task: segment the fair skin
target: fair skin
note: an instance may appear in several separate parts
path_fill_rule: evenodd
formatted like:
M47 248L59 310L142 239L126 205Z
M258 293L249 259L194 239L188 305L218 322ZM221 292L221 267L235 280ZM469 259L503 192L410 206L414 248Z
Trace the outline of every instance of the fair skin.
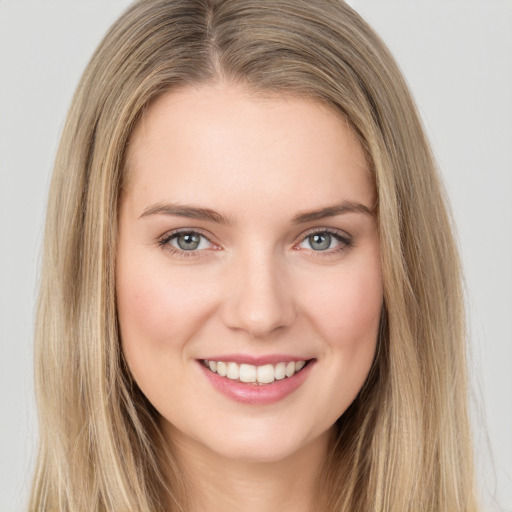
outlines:
M255 95L242 86L221 82L169 92L152 104L136 128L128 147L128 181L120 204L118 253L116 273L119 321L124 355L137 384L161 415L161 427L182 468L193 493L192 510L225 511L318 511L317 482L334 424L360 391L373 361L382 304L382 284L378 232L373 211L376 199L364 152L345 121L321 104L305 98ZM241 375L223 376L218 363L231 363L230 368L266 382L240 382Z

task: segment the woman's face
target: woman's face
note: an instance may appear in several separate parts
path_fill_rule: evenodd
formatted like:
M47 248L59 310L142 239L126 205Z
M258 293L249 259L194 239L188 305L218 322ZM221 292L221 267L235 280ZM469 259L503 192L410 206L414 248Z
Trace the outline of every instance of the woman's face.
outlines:
M161 415L164 431L190 448L240 460L255 461L284 459L319 439L326 439L332 426L352 402L365 381L374 357L383 297L378 233L373 210L376 198L362 147L345 122L326 107L311 100L280 96L256 97L243 88L225 83L178 90L164 95L149 108L133 134L128 150L128 183L121 202L117 270L117 303L123 351L138 386Z

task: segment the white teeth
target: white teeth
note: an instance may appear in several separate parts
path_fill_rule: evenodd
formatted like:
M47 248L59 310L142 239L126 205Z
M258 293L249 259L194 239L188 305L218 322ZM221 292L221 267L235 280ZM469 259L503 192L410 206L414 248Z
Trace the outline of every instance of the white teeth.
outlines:
M281 362L277 364L276 364L274 372L275 374L275 379L277 380L281 380L285 378L286 376L286 363L282 362Z
M238 364L233 362L229 362L227 365L227 374L226 376L230 379L234 380L238 380L239 378L239 366Z
M293 362L280 362L274 365L269 364L258 366L247 364L238 364L234 362L225 362L221 361L205 360L204 363L211 371L222 377L226 377L232 380L238 380L245 383L270 384L276 380L281 380L287 377L291 377L305 366L306 362L304 360Z
M217 372L219 376L225 377L227 374L227 367L226 363L222 362L217 362Z
M274 381L274 366L271 364L261 366L257 367L257 381L260 383L270 383Z
M250 383L256 382L257 375L256 368L255 366L246 364L241 364L240 367L239 373L239 377L242 382L252 382Z

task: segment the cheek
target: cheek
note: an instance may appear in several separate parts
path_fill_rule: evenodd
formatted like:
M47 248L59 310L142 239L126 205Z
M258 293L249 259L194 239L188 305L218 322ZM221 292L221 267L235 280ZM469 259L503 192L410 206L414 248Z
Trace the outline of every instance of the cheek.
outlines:
M194 323L201 314L209 297L197 290L197 282L193 282L180 272L170 272L169 267L158 262L142 262L138 265L120 259L118 263L116 288L118 312L121 326L128 336L132 333L151 335L151 339L166 342L170 339L177 339L176 333L190 322Z
M378 332L382 307L383 295L381 274L379 265L367 265L360 268L351 268L341 269L337 274L329 276L324 285L317 288L316 293L309 293L308 298L312 321L333 350L342 349L348 353L366 349L373 350Z
M175 338L172 333L179 325L177 311L181 304L171 292L169 288L156 281L154 277L144 272L120 272L117 282L118 312L123 341L128 342L134 340L146 341L150 340L155 344L166 342L170 338Z
M317 293L309 295L310 320L323 341L322 368L323 380L314 391L317 407L316 411L325 426L330 426L343 414L356 397L366 380L374 359L382 310L383 296L380 265L365 267L364 272L353 269L342 269L325 282L324 286L317 289Z
M128 364L136 380L143 379L142 374L149 368L156 372L161 370L164 378L186 356L187 344L212 308L211 294L212 290L207 288L208 293L197 289L198 281L187 279L187 272L170 272L169 267L157 261L147 262L139 262L134 258L124 260L119 257L118 262L116 287L117 297L117 309L123 350Z

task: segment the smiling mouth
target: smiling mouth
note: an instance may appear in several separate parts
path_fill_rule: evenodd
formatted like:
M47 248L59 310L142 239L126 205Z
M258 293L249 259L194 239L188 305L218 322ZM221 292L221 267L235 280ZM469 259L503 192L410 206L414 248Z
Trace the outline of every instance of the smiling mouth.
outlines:
M208 360L201 360L202 364L206 367L213 373L222 377L238 382L257 385L266 385L271 384L276 381L283 380L292 377L308 365L313 360L304 360L288 362L279 362L275 364L267 364L258 366L249 364L231 362Z

